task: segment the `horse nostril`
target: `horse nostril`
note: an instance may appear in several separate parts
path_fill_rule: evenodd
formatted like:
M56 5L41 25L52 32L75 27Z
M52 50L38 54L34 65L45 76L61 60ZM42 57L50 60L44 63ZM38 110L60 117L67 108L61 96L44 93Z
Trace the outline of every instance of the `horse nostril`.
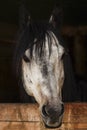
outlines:
M64 112L64 105L62 103L59 111L59 109L55 110L55 108L51 107L47 106L49 105L44 105L42 108L42 114L46 117L50 116L51 117L55 116L55 118L62 115Z
M48 116L48 113L46 111L46 106L45 104L42 108L42 113L44 116Z

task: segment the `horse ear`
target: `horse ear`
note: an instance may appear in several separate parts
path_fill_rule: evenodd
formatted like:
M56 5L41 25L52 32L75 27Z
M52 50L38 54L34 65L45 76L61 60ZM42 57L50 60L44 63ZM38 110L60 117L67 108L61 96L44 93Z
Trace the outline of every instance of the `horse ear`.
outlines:
M53 27L56 28L60 28L61 24L62 24L63 16L63 9L60 7L55 7L55 8L52 13L50 18L49 23L52 24Z

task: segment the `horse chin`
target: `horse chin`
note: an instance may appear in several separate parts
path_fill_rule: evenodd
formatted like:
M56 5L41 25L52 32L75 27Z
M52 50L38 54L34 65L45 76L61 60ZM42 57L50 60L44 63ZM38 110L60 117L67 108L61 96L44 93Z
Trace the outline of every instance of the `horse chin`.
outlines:
M62 119L63 115L61 116L55 121L52 121L48 116L47 118L43 117L42 118L46 128L56 128L60 127L62 123Z

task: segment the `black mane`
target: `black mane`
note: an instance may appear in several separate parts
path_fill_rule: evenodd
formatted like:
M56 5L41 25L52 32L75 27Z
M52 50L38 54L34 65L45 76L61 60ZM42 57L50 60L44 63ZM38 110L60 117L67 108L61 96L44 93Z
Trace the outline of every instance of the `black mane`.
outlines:
M52 42L51 39L52 39L49 33L47 32L51 31L54 32L54 30L51 24L47 23L37 22L32 22L31 24L27 25L26 26L23 30L22 29L18 37L18 41L16 42L18 42L16 48L15 57L15 61L18 73L17 71L17 74L19 74L19 71L21 67L20 68L22 58L24 54L27 49L30 49L31 59L32 57L32 53L34 45L35 45L36 49L35 47L36 55L38 52L39 56L42 56L44 51L45 39L46 34L48 38L49 51L51 54L51 46Z

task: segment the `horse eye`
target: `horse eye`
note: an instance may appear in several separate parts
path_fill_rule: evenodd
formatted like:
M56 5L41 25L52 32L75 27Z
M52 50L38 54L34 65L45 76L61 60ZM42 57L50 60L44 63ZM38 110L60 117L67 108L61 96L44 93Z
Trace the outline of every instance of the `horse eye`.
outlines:
M30 60L24 53L23 58L25 62L30 62Z

